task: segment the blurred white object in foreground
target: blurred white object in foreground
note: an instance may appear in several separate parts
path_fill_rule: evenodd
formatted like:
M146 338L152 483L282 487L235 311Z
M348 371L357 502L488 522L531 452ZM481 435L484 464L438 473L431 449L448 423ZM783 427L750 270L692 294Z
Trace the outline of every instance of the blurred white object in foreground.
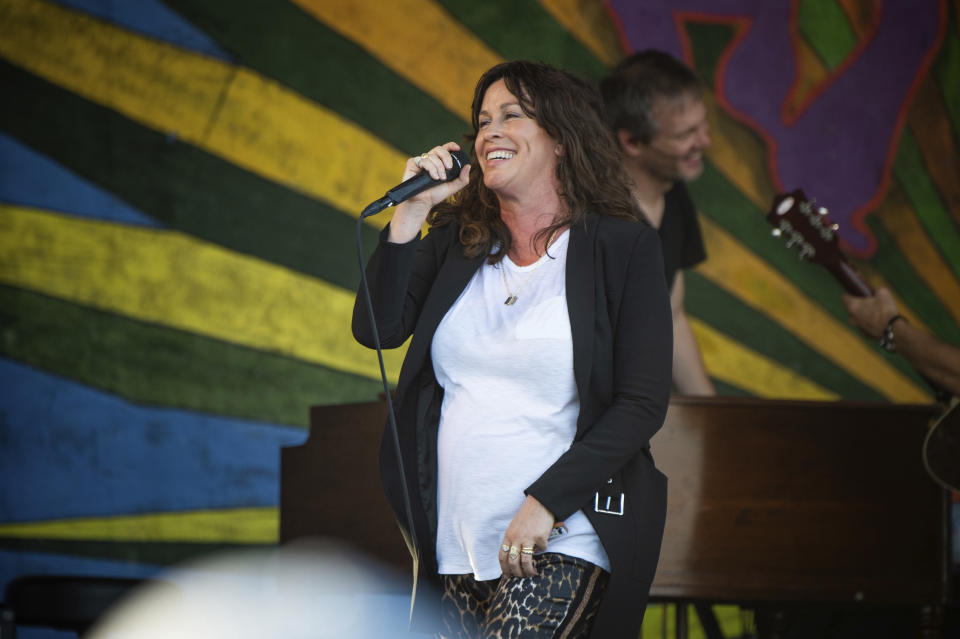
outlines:
M340 545L325 542L316 544L218 554L158 575L160 582L137 590L91 630L88 639L167 639L172 638L235 639L272 637L324 639L412 638L406 631L410 587L388 570Z

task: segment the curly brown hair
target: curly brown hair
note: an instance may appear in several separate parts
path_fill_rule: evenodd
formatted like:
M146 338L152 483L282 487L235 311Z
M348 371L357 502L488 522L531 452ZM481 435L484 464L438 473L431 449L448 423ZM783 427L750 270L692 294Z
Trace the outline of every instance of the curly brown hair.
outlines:
M550 225L537 233L535 242L550 237L561 228L583 221L587 215L605 215L642 221L628 187L615 138L605 122L599 96L591 85L570 73L544 63L525 61L512 61L499 64L486 71L476 86L471 115L473 134L466 136L469 142L475 141L479 130L478 115L487 89L501 78L510 92L516 97L524 113L535 120L562 148L556 171L560 199L565 205L565 212ZM512 238L509 230L501 218L498 199L484 184L475 149L471 149L472 170L469 183L450 200L433 208L430 220L431 226L440 226L455 221L460 223L460 240L468 257L490 254L489 263L498 263L511 248Z

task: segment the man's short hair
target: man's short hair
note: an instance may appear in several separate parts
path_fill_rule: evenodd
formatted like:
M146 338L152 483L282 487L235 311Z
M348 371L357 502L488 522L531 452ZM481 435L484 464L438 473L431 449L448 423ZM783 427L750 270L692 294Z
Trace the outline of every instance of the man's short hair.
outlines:
M661 51L649 49L631 55L620 62L609 75L601 80L600 86L607 122L614 131L625 128L645 144L652 140L657 131L652 112L655 98L676 98L688 93L699 95L702 88L701 82L690 68L670 55Z

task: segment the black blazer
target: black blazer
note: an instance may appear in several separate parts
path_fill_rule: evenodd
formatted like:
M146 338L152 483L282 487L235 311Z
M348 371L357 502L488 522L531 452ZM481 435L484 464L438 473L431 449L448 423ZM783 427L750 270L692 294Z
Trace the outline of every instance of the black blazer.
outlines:
M574 375L581 405L573 445L526 490L562 521L581 508L596 530L611 562L610 580L591 635L605 639L636 638L659 555L666 512L666 477L654 467L648 441L663 424L669 398L672 361L672 320L657 232L645 224L588 214L585 221L571 227L566 266L566 290L573 342ZM415 575L413 628L435 632L432 614L435 592L427 593L439 584L435 551L436 527L436 446L442 391L436 380L429 354L435 329L484 260L466 258L458 241L459 226L455 224L432 229L426 238L400 245L388 243L386 229L366 268L382 347L399 347L413 334L398 380L395 409L417 545L411 540L392 437L386 430L381 447L381 474L386 496L395 513L414 560ZM353 333L359 342L372 348L373 342L367 310L358 295L353 317Z

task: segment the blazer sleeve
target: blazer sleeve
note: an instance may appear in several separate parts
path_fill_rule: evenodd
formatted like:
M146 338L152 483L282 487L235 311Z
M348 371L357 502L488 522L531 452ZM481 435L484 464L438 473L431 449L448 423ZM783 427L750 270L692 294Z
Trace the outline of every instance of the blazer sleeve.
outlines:
M448 226L432 230L424 239L419 236L409 242L402 244L389 243L389 224L380 234L378 244L369 261L365 270L380 341L383 348L395 348L403 345L413 332L421 310L435 278L446 249L445 240L451 231ZM355 300L352 321L352 332L358 342L370 348L375 348L369 312L365 300L362 283Z
M606 377L612 389L608 402L591 425L581 431L583 435L525 491L546 506L559 521L565 519L592 499L594 491L645 448L664 422L670 394L672 361L672 315L664 277L661 250L656 233L649 229L637 235L623 272L606 271L606 280L596 284L606 291L612 339L611 353L595 355L594 368L611 367L605 370L593 370L594 380ZM607 328L598 316L595 331L603 332ZM581 397L581 411L585 401ZM602 392L595 388L590 392Z

